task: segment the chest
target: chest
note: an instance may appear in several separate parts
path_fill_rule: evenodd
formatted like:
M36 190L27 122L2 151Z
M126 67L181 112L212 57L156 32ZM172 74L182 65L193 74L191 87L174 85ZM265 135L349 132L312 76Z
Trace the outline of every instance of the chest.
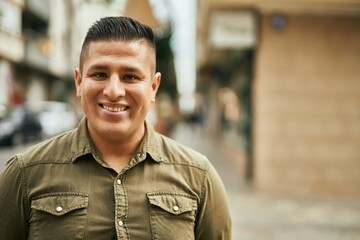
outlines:
M163 169L159 165L155 175L154 166L140 165L118 176L107 169L83 168L77 171L62 169L58 166L57 171L52 173L52 177L44 184L38 181L37 191L33 191L33 199L31 203L29 229L29 239L44 239L44 236L52 236L51 239L131 239L179 239L194 239L194 233L196 214L198 206L198 196L201 185L192 179L184 178L183 174L174 174L178 171L171 168ZM182 229L181 233L176 231Z

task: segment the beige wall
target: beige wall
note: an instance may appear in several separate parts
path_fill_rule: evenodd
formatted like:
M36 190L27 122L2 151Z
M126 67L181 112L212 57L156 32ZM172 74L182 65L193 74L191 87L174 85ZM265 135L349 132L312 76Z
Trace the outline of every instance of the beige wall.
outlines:
M260 25L260 43L257 53L254 87L254 139L255 185L261 189L281 192L352 197L360 197L360 17L349 17L314 16L304 15L302 16L287 16L287 25L283 31L276 31L271 28L269 16L263 16Z

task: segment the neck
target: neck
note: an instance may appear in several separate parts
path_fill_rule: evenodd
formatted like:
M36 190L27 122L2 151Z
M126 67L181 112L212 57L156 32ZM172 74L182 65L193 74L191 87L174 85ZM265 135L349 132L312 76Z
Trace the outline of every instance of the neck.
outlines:
M133 135L129 137L126 137L119 139L106 138L96 133L89 131L92 139L94 143L101 155L104 161L112 168L119 173L130 161L140 145L142 140L145 133L145 130Z

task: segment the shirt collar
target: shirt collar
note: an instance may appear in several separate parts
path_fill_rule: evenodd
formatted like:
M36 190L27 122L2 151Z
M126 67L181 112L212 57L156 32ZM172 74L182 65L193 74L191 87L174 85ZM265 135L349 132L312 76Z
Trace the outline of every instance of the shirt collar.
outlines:
M86 117L83 117L80 121L77 128L75 136L72 142L72 146L71 149L73 158L72 160L73 162L77 160L80 157L84 155L90 154L94 151L91 150L93 149L91 143L87 128L87 123Z
M145 135L136 154L135 158L140 159L145 158L146 154L149 154L152 160L156 162L162 162L163 160L161 143L161 139L159 134L154 130L154 128L149 120L145 120ZM76 139L72 143L72 152L73 160L71 161L76 161L80 157L84 155L91 154L94 156L98 155L92 142L88 130L87 125L87 121L86 117L83 117L80 122L77 129L75 137Z
M145 125L146 131L145 136L141 145L142 149L140 149L150 155L153 160L157 162L162 162L163 160L162 150L161 145L161 140L160 136L154 129L150 121L146 119L145 121Z

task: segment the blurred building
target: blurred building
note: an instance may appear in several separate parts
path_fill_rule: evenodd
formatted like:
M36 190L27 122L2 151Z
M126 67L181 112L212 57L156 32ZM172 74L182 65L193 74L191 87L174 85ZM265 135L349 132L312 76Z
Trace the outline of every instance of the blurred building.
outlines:
M38 100L59 99L63 98L66 91L66 86L71 74L68 58L70 51L67 42L69 33L68 28L68 19L65 14L67 10L60 8L59 11L54 11L62 1L32 0L4 0L0 2L1 6L0 37L0 51L1 75L0 73L1 95L0 104L10 106L16 105L28 100Z
M55 7L55 1L15 0L5 0L0 3L1 5L0 52L0 60L3 66L0 81L2 85L1 90L1 104L8 105L15 105L27 100L42 100L47 99L54 95L58 95L57 98L61 97L62 91L65 86L64 79L68 78L69 74L69 70L66 56L70 55L65 42L64 34L68 34L64 28L66 17L59 17L56 11L51 14L51 9ZM55 18L59 19L57 26L53 26ZM57 80L61 82L61 85L57 84Z
M245 175L257 188L274 192L311 195L351 197L360 197L360 43L360 1L356 0L198 0L199 11L197 31L198 45L198 75L197 89L206 95L209 108L208 123L211 129L219 130L222 123L222 107L215 96L223 87L229 87L237 93L241 104L238 133L245 138L244 148L248 153Z
M0 4L0 106L6 106L9 98L14 97L15 93L14 91L10 91L10 87L12 87L13 75L12 67L14 64L18 64L23 61L25 53L24 52L24 47L25 43L22 35L21 20L22 10L24 6L24 2L20 0L18 1L1 1Z

